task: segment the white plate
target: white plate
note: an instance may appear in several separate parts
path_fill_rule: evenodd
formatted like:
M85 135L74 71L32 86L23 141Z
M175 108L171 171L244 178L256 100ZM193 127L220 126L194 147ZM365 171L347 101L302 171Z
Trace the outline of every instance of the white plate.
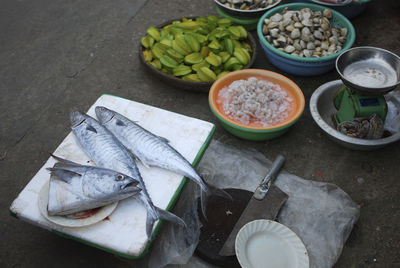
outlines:
M236 255L241 266L245 268L256 268L260 267L265 268L309 268L309 260L307 250L299 237L291 230L287 227L274 221L266 220L255 220L244 225L239 232L236 238L235 245Z
M40 212L46 219L58 225L65 227L81 227L91 225L98 222L102 220L108 216L114 211L118 204L118 202L115 202L106 206L102 207L94 214L86 218L77 219L71 218L64 216L52 216L48 215L47 209L48 201L49 183L45 183L45 184L42 188L39 193L38 203Z

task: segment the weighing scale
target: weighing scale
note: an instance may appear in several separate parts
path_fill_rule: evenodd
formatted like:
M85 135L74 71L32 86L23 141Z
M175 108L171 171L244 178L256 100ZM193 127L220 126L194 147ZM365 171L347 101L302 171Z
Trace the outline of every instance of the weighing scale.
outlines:
M368 118L375 114L378 115L383 122L385 121L388 108L384 95L394 89L400 82L400 57L386 50L373 47L355 47L344 52L336 59L336 69L345 85L339 88L333 100L337 112L332 117L336 126L344 122L351 121L357 118Z

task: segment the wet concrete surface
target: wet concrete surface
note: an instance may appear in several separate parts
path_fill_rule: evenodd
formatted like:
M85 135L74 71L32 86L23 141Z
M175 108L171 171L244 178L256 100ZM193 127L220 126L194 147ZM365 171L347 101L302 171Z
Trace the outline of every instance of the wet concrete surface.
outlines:
M0 267L13 267L130 267L125 262L108 253L59 236L9 216L8 207L48 158L48 152L52 152L69 132L68 113L75 109L86 111L101 94L108 93L214 123L216 127L215 139L227 138L236 145L255 148L273 160L280 152L288 158L284 169L302 178L335 183L350 195L361 207L360 218L348 240L335 267L400 267L400 234L399 230L400 212L400 183L398 179L400 171L400 142L373 152L350 151L330 141L313 122L308 106L313 91L322 84L339 78L334 70L326 74L307 78L290 75L273 67L260 50L253 67L275 71L287 76L297 83L304 92L307 106L301 119L282 137L267 142L254 142L241 140L230 135L218 123L208 107L207 94L179 90L158 81L143 68L138 57L138 45L148 26L159 24L167 20L189 16L216 14L213 1L118 0L114 1L1 1L0 6L0 126L0 165L2 186L0 192L1 216ZM358 34L354 46L374 46L386 49L400 55L400 2L393 1L372 1L361 15L351 20Z

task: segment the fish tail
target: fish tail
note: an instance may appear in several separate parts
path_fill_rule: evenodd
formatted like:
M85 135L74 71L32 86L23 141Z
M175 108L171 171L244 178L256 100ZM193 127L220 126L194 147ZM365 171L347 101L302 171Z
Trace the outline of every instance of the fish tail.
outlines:
M206 184L202 187L201 188L201 196L200 194L201 207L202 213L205 219L207 220L206 212L207 202L209 196L214 195L233 200L232 196L228 193L222 189L220 189L211 185L204 183Z
M146 233L148 238L150 239L155 221L159 220L160 219L168 221L179 225L185 228L186 228L186 223L179 217L170 212L167 211L154 206L154 211L148 211L147 213L146 226Z
M185 228L186 228L186 224L181 218L170 212L156 207L157 213L159 214L159 218L163 220L164 220L177 224Z

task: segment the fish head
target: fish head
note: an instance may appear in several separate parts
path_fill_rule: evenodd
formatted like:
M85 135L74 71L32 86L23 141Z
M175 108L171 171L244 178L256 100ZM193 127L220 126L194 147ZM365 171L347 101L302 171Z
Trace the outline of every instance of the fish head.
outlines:
M142 190L138 187L139 181L129 176L125 175L121 173L110 170L104 170L100 171L95 169L92 171L88 171L85 175L82 182L83 193L89 198L105 200L120 200L127 197L131 196L141 191Z
M95 112L98 119L101 124L105 124L111 120L114 116L115 114L114 112L110 110L105 107L101 106L97 106L95 109Z
M78 126L82 123L87 119L87 116L78 111L72 111L70 114L70 119L71 127L74 128Z
M142 190L137 186L139 183L139 181L129 176L121 174L117 174L114 178L114 179L119 187L120 192L123 193L127 193L138 192Z

